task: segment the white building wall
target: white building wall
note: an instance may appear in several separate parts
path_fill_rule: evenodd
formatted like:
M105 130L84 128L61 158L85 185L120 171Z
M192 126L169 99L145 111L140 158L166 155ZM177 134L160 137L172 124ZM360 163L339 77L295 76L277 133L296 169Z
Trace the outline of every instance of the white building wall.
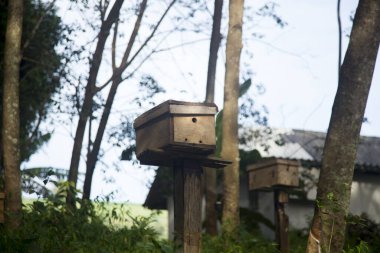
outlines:
M380 175L373 175L367 174L365 175L360 175L355 177L352 185L351 192L350 212L354 214L359 215L363 213L367 213L370 219L380 224Z
M370 219L380 223L380 175L361 174L354 177L354 179L351 190L351 194L350 211L352 214L359 215L363 213L367 213ZM309 228L310 222L314 212L314 202L316 195L316 186L311 186L313 182L317 180L319 172L317 169L311 169L310 171L314 179L311 180L309 186L306 201L290 199L290 203L286 205L286 213L289 217L290 229L305 229ZM274 199L273 192L269 191L258 191L257 196L257 210L267 218L273 222L274 220ZM242 178L240 190L240 205L243 207L250 207L248 188L248 181ZM169 226L169 238L172 239L174 231L174 205L172 196L167 198ZM271 229L260 223L260 228L265 236L270 239L274 239L274 233ZM204 219L204 210L205 204L203 199L202 204L203 208L202 212L202 216ZM306 169L300 168L300 173Z
M286 206L285 211L286 213L289 217L289 223L290 229L295 229L297 230L309 228L310 224L314 211L314 206L312 202L306 203L302 203L292 202L287 205Z
M354 177L351 189L351 195L349 212L355 215L361 215L362 213L366 213L370 219L380 224L380 175L370 174L359 174ZM314 202L310 202L290 201L286 208L286 212L289 217L289 221L291 228L300 229L308 228L314 211ZM307 194L308 199L313 201L315 200L317 188L314 185Z

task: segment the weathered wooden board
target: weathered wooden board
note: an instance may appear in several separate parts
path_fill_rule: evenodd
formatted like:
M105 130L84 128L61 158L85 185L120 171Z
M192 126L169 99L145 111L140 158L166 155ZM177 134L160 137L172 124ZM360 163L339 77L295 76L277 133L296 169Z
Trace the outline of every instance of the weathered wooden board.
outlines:
M147 163L143 160L148 158L145 151L159 149L167 151L176 151L197 154L208 155L213 153L215 149L215 115L217 108L215 104L205 103L195 103L170 100L159 105L144 113L135 120L134 125L136 133L136 152L137 158L143 163ZM158 165L162 162L157 160L157 164L151 164L155 162L150 158L149 161L150 165Z
M202 222L201 218L202 202L202 179L203 169L196 160L179 159L174 162L173 171L174 179L173 183L174 195L174 220L176 253L197 253L201 252L201 244Z
M180 144L180 143L193 144L209 145L210 146L215 145L215 129L214 116L213 115L209 116L181 116L173 117L174 134L173 134L174 142Z
M4 204L5 194L2 192L0 192L0 223L4 223Z
M161 166L172 167L174 162L179 159L183 159L192 160L198 161L203 167L218 168L224 168L226 165L231 164L231 161L224 160L211 155L206 156L201 154L194 154L182 152L174 151L167 151L159 149L155 149L153 150L148 150L144 152L140 155L140 164L145 165L150 165Z
M165 118L162 118L151 124L146 125L145 127L141 129L136 131L136 144L137 142L136 153L137 157L139 157L141 153L150 148L155 147L164 147L171 143L171 135L170 137L171 129L170 131L171 124L171 120L170 116Z
M248 166L247 170L249 174L249 190L264 189L268 189L272 187L297 187L299 184L299 175L298 177L299 162L290 160L280 159L269 159L256 164Z
M276 240L278 244L278 248L281 253L289 253L290 251L289 240L289 219L285 212L285 205L288 201L288 196L287 192L276 189L275 188L274 195L275 216L276 230Z

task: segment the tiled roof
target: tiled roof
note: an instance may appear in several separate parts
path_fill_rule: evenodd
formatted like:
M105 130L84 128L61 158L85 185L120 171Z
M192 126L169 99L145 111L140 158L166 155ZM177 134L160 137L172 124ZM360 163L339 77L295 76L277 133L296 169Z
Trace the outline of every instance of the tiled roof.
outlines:
M282 141L282 145L273 145L265 152L260 152L263 156L267 157L271 156L279 158L293 159L313 162L317 164L321 162L325 139L326 137L326 133L321 132L298 130L290 130L288 131L280 131L278 134ZM380 137L375 137L361 136L358 148L356 162L357 169L380 173Z
M272 129L272 134L277 136L273 138L269 138L265 141L267 146L263 146L255 140L250 143L246 143L240 147L246 150L250 150L257 149L263 158L268 157L272 157L295 160L299 160L303 166L320 167L323 149L326 136L326 133L321 132L298 130L290 130ZM380 137L373 137L361 136L357 154L355 171L359 172L380 174ZM166 209L166 198L171 190L172 179L170 173L171 170L167 168L159 168L144 205L145 206L152 209Z

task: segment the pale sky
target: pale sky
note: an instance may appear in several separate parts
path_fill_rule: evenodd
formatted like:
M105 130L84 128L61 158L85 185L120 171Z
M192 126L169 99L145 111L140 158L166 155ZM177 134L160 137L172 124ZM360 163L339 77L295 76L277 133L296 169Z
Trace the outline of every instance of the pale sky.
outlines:
M258 104L267 106L269 113L269 126L277 128L292 128L308 130L326 131L330 117L331 109L337 86L337 70L338 34L336 16L336 1L326 0L283 0L278 2L277 13L289 24L281 30L270 21L261 22L256 31L265 34L265 38L247 41L244 46L254 54L253 59L249 60L251 71L255 73L253 77L253 83L262 83L267 91L262 95L254 97ZM156 54L152 60L146 63L144 71L149 71L168 92L157 98L157 103L170 99L200 102L204 100L209 42L204 41L182 48L174 49L168 53ZM95 170L92 197L107 194L114 191L115 201L129 201L133 203L143 203L147 194L149 182L153 180L154 172L145 168L138 168L119 160L122 149L112 148L105 141L103 147L108 151L103 161L109 168ZM68 168L72 149L72 137L77 123L69 127L56 126L55 133L51 141L32 157L23 167L49 166L63 168ZM380 107L380 69L378 59L366 112L369 123L365 123L362 128L362 135L380 136L380 120L375 111ZM223 108L223 93L225 53L224 48L220 48L216 84L216 102L219 108ZM128 110L128 97L131 91L127 86L121 86L111 121L118 121L118 110ZM342 0L341 12L343 30L347 31L351 26L348 16L356 9L357 0ZM175 37L163 42L163 47L167 47L195 39L186 37ZM255 4L254 8L261 6L265 1L254 1L246 0L246 4ZM348 40L344 35L343 44L343 57ZM60 10L65 19L71 18L67 12ZM113 184L104 182L105 177L113 180ZM115 163L119 167L119 171L114 171ZM86 67L82 71L89 71ZM81 167L83 171L83 161Z

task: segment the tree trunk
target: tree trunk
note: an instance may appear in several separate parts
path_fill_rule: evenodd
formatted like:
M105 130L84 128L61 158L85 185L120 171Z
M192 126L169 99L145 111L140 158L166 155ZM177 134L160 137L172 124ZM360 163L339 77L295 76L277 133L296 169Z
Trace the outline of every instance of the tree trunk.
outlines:
M125 0L116 0L106 20L101 24L101 28L98 36L98 40L94 54L93 53L89 74L89 76L86 87L84 100L79 117L78 123L75 136L70 167L68 180L72 185L72 187L76 188L77 179L81 153L85 130L88 118L90 116L93 103L93 98L95 94L96 84L97 77L102 60L104 48L112 26L115 23L119 16L121 7L124 1ZM74 207L74 200L73 191L69 190L67 194L67 198L66 201L69 206Z
M207 80L206 97L205 102L212 103L214 102L215 78L217 62L218 54L221 38L220 29L222 14L223 0L215 0L213 22L212 32L210 44L210 52L208 66ZM213 168L204 168L204 176L206 184L206 192L205 196L206 200L206 212L205 223L206 233L213 235L217 235L217 214L216 210L217 192L217 181L216 170Z
M136 20L133 31L131 35L120 66L116 69L115 63L116 59L113 57L113 78L112 83L102 115L101 119L93 145L92 149L89 153L88 158L86 165L86 174L83 189L83 200L89 200L91 192L92 180L95 168L97 162L101 144L104 134L105 130L112 107L116 94L118 87L122 81L122 74L125 69L121 66L126 66L130 56L131 51L140 28L141 22L145 12L147 4L147 0L144 0L141 2L139 14ZM116 45L116 40L113 41L113 47L117 46ZM115 57L115 54L112 55Z
M355 16L349 44L344 61L341 68L338 88L334 103L322 159L322 166L318 184L317 203L309 236L307 252L342 252L345 233L345 218L347 214L350 200L350 190L354 171L357 146L359 140L361 127L376 61L380 40L380 0L360 0Z
M226 232L233 233L236 229L239 223L239 162L238 139L238 107L239 85L239 69L240 57L242 46L242 24L244 1L242 0L229 1L229 24L226 49L226 70L225 79L224 98L222 131L223 133L222 150L221 155L223 159L231 160L232 164L228 166L224 169L224 187L223 216L223 226Z
M8 2L8 13L5 43L4 62L3 119L3 150L5 186L5 205L6 217L5 221L7 226L12 229L16 228L20 225L21 219L21 187L20 164L20 152L19 143L20 139L19 132L20 125L19 112L19 78L21 55L22 21L23 21L23 0L14 0Z
M83 200L89 200L91 192L92 181L93 175L98 157L102 140L108 120L112 107L113 102L119 85L122 80L120 75L119 77L115 79L111 86L104 109L102 115L101 119L94 142L92 148L91 152L89 153L86 165L86 172L84 184L83 189Z
M214 103L215 87L215 79L217 62L218 54L220 43L222 36L220 33L220 29L222 16L223 0L215 0L214 10L213 23L211 39L210 44L210 52L208 64L207 80L206 97L205 101L210 103Z

